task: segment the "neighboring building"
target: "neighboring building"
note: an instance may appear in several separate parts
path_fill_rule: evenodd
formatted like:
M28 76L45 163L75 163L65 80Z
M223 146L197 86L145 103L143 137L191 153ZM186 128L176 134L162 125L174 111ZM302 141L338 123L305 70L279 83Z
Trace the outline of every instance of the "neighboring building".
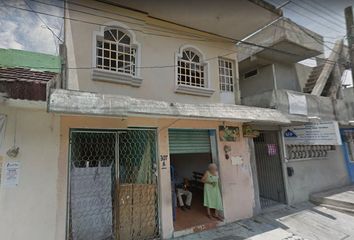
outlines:
M0 167L1 172L0 189L0 227L1 239L55 239L56 225L56 213L57 193L59 142L59 117L47 112L47 91L50 87L55 85L60 69L60 60L57 56L9 49L0 49Z
M344 159L347 154L342 149L337 125L342 128L347 127L354 118L353 109L353 98L343 98L343 90L340 82L344 68L343 55L344 49L342 41L337 41L333 51L327 60L318 60L319 65L313 69L297 62L322 54L324 46L322 37L294 23L288 19L282 18L246 40L255 43L269 47L264 49L257 47L249 48L248 45L239 44L239 63L241 100L244 105L275 109L281 111L292 123L286 127L280 125L271 127L259 125L253 127L261 132L260 137L254 139L255 159L255 180L258 211L264 208L280 202L290 204L308 200L311 193L345 185L350 183L346 163L351 161ZM308 131L302 142L292 140L288 134L295 129L300 132ZM331 135L337 133L336 143L328 139L319 143L328 129L334 126L337 131L330 131ZM276 144L278 153L272 156L265 150L272 144ZM318 128L317 136L304 128Z

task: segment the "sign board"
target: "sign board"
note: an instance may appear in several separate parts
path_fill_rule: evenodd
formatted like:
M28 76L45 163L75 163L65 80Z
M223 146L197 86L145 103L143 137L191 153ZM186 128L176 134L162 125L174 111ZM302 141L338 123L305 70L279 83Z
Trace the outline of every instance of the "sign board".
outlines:
M219 137L220 141L232 142L237 141L240 137L240 132L239 127L227 126L219 126Z
M295 126L291 126L282 128L282 133L285 145L341 145L342 143L339 130L338 123L333 121L328 122L312 123L308 123L303 125Z
M243 128L243 136L246 137L251 138L255 138L259 136L260 134L260 132L256 130L253 129L252 126L248 125L243 125L242 130Z
M6 187L10 187L17 186L19 183L20 166L20 162L18 161L6 161L4 167L4 174L3 185Z
M304 95L295 94L288 92L287 91L288 96L289 106L289 113L291 114L306 115L308 114L307 109L307 103L306 96Z

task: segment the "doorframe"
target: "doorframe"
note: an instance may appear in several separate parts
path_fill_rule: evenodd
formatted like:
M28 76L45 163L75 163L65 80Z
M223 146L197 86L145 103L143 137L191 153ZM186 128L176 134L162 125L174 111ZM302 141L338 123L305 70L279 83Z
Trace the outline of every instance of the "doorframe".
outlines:
M288 186L289 188L286 167L286 162L285 147L282 135L282 129L278 126L260 126L258 125L253 127L260 131L270 131L275 132L278 143L279 155L281 167L281 171L283 182L285 201L284 203L278 203L281 204L289 205L289 198L288 193L289 195ZM257 162L255 150L254 140L253 138L249 140L249 145L251 148L250 154L251 152L250 159L253 177L254 185L255 202L254 215L261 213L266 209L262 209L260 202L260 197L259 182L257 168Z
M212 163L216 164L219 170L219 178L221 182L220 162L219 155L219 150L218 145L219 147L218 136L218 128L180 128L172 127L167 129L168 134L169 130L173 129L194 130L204 130L208 131L209 138L210 142L210 151ZM215 226L209 227L207 229L205 225L211 225L209 224L204 224L195 226L177 231L175 231L174 227L174 223L172 218L173 225L173 238L184 236L189 234L196 233L195 229L198 229L197 233L198 232L206 231L223 225L226 223L215 223ZM221 193L222 201L223 199L222 192L222 184L219 185L219 186ZM171 154L172 153L169 153L169 159ZM172 213L171 214L171 219L172 217L173 218ZM212 151L214 147L215 151Z

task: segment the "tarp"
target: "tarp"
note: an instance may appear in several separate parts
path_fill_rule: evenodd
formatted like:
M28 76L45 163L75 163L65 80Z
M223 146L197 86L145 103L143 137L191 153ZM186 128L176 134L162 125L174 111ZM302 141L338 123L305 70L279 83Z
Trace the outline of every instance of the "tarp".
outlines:
M108 167L87 167L79 168L73 166L71 173L71 202L72 236L73 240L86 240L111 239L113 235L112 230L112 166Z

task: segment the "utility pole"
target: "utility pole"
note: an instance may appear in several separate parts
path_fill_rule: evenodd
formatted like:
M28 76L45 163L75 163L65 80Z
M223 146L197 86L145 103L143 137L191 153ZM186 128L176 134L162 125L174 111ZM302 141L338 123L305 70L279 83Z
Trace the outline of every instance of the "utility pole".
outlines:
M349 50L350 64L352 75L353 85L354 85L354 23L353 10L353 6L348 6L350 7L345 8L345 16L347 33L348 45ZM353 86L353 90L354 90L354 86Z

